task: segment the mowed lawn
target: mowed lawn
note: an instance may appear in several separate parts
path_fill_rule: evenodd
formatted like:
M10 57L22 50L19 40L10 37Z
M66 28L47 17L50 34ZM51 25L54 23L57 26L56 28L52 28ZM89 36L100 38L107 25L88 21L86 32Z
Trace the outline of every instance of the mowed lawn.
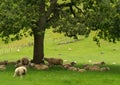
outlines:
M105 66L111 67L110 68L110 70L105 72L89 71L81 73L72 71L69 71L60 67L61 66L57 66L47 69L49 70L44 70L42 71L31 68L28 68L28 72L27 75L22 78L22 79L18 77L17 78L13 78L13 75L15 67L12 65L7 65L7 69L4 71L0 71L0 81L1 85L120 85L120 61L120 42L118 42L115 44L106 42L106 41L101 40L101 47L98 47L95 42L92 41L92 36L94 36L94 33L90 35L90 37L89 38L85 38L82 36L80 36L78 41L76 41L70 38L65 37L62 35L55 33L55 34L50 31L52 30L48 30L46 31L45 40L45 49L44 47L45 53L45 57L50 57L61 58L64 60L68 60L64 62L66 63L70 63L68 62L76 61L77 62L76 67L80 67L81 68L83 64L87 64L102 61L103 61L107 64ZM32 59L33 53L33 44L32 46L33 38L31 37L27 38L22 39L24 40L12 42L8 44L5 45L4 43L0 42L0 61L8 60L9 61L16 60L25 56L30 57L28 58Z

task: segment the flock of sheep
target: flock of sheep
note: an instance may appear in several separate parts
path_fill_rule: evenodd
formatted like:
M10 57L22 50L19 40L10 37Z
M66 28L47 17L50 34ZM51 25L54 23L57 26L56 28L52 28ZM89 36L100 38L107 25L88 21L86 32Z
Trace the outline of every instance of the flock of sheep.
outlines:
M0 70L4 70L6 69L6 65L9 64L13 64L15 65L15 69L13 77L14 75L14 77L19 76L21 77L27 73L27 68L30 67L34 68L38 70L44 70L54 66L55 65L59 65L63 68L65 69L74 71L79 72L85 72L89 70L92 71L106 71L110 70L110 68L105 66L104 67L105 62L98 62L91 64L86 64L84 65L80 68L75 66L76 62L72 62L68 63L67 64L63 62L63 59L53 58L44 58L44 60L49 64L37 64L31 63L29 59L25 57L23 57L23 58L14 62L7 62L9 61L0 62Z

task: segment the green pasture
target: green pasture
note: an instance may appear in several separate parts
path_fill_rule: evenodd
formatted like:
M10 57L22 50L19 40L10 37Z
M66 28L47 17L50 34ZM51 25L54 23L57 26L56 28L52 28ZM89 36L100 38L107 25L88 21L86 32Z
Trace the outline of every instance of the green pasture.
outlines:
M81 68L83 64L86 64L96 62L103 61L107 64L105 65L110 67L110 71L102 72L93 72L89 71L82 73L71 71L69 71L58 66L53 67L48 69L49 70L44 70L42 71L31 68L28 68L28 72L27 75L22 78L22 79L18 77L14 78L13 77L14 69L15 69L13 65L7 65L7 70L3 71L0 71L0 81L1 85L120 85L120 61L119 63L120 55L120 42L118 42L115 44L106 42L106 41L101 40L101 47L98 47L94 41L93 43L92 37L94 34L95 33L91 34L89 38L84 38L83 36L79 36L79 40L77 40L77 41L70 38L64 37L62 34L52 33L51 29L46 31L45 40L45 49L44 47L45 53L45 57L50 57L61 58L64 60L68 60L64 62L67 63L68 63L72 61L76 61L77 62L76 67L80 67ZM30 57L28 58L32 59L33 53L33 38L31 37L27 37L29 38L25 38L19 41L12 42L8 44L4 44L4 43L0 41L0 61L8 60L9 61L16 60L25 56Z

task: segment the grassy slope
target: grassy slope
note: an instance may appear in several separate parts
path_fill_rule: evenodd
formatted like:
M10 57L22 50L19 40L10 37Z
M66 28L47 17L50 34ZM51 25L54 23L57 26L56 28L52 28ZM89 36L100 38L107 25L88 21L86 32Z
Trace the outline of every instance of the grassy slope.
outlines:
M85 39L82 37L80 37L80 41L72 43L57 45L60 43L64 43L73 41L72 39L61 36L63 35L58 34L54 34L50 31L47 31L45 41L45 56L50 57L59 57L65 59L63 60L68 60L68 62L73 61L77 61L77 66L79 67L82 65L80 64L88 63L89 60L92 60L92 62L100 61L104 61L109 65L111 70L107 72L89 72L81 73L70 71L68 71L59 67L51 68L49 70L43 71L38 71L34 69L28 69L28 73L23 79L17 78L13 78L14 66L6 66L8 67L6 71L0 71L0 83L2 83L2 85L27 85L25 84L34 85L119 85L120 75L119 76L120 70L119 66L120 64L119 60L120 52L120 43L114 44L103 41L101 43L101 48L97 47L97 45L92 41L92 37ZM32 58L32 53L33 47L31 46L27 46L25 47L21 46L21 44L25 46L27 44L33 40L32 38L27 38L18 42L14 42L7 45L1 44L0 48L0 60L15 60L24 56L29 56L29 58ZM20 51L18 53L17 50L19 47ZM111 64L115 61L116 65Z
M119 60L118 59L120 55L120 45L119 41L117 44L110 43L103 41L101 41L101 47L98 47L95 42L92 41L92 37L87 38L85 39L84 37L80 37L80 40L73 43L65 44L57 45L60 43L64 43L73 41L75 41L69 38L65 37L64 37L58 34L56 34L56 35L51 33L47 33L45 43L45 54L46 56L55 57L62 57L64 59L71 61L77 61L79 63L88 63L89 60L92 60L93 62L98 61L104 61L108 63L108 64L112 64L113 62L117 62L115 63L120 64Z

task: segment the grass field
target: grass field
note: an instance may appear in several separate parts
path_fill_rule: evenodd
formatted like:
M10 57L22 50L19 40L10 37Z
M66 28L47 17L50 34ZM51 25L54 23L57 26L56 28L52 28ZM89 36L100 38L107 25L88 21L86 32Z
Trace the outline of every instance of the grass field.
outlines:
M14 66L10 65L7 66L7 70L3 71L0 71L0 81L1 85L120 85L120 74L119 76L120 70L120 61L119 63L120 55L120 42L114 44L103 41L101 41L101 47L98 47L95 42L92 41L92 38L93 34L88 38L85 39L84 37L80 36L80 37L79 41L75 41L72 39L65 37L62 36L64 35L57 34L53 34L50 29L46 31L45 40L45 55L46 57L50 57L61 58L65 60L69 60L66 62L76 61L77 63L76 67L81 67L82 64L90 63L87 61L91 60L93 62L102 61L106 62L106 66L108 66L110 67L110 71L104 72L93 72L89 71L82 73L71 71L66 70L58 66L56 66L44 71L34 70L36 69L29 68L28 71L27 75L23 78L13 78L14 68L15 70ZM33 55L33 46L29 44L31 44L33 40L34 39L30 37L28 38L24 38L23 40L10 43L6 45L4 43L0 42L0 61L7 60L11 61L12 60L16 60L22 57L27 56L31 59Z

